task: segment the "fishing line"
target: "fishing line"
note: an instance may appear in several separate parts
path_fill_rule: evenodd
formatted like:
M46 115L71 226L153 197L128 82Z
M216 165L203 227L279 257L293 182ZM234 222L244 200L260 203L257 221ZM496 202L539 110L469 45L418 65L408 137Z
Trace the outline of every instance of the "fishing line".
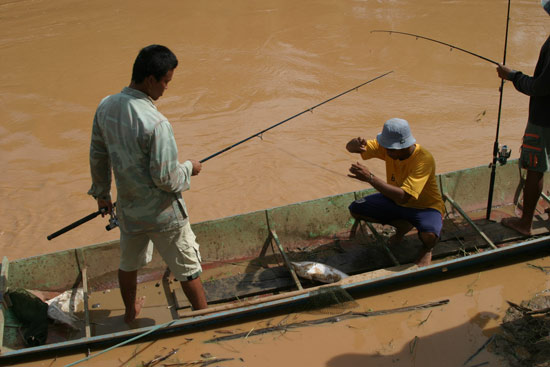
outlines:
M263 133L268 131L303 114L307 112L313 112L314 109L322 105L340 97L352 91L357 90L361 87L385 76L393 72L394 71L389 71L339 94L305 110L286 119L240 141L217 152L201 160L200 163L205 162L255 137L259 137L262 138ZM48 236L47 239L50 240L84 223L96 217L101 214L105 214L105 208L103 208L71 224ZM118 226L118 220L115 215L111 213L111 218L109 221L109 225L105 228L108 230Z
M345 178L348 178L348 175L331 169L326 167L325 165L318 164L314 162L310 161L307 160L298 155L288 151L279 147L274 147L274 149L276 149L284 153L297 160L326 171Z
M313 112L314 109L320 106L344 95L352 91L357 90L361 87L385 76L393 72L394 71L389 71L370 80L354 87L322 102L290 117L263 130L244 139L217 152L199 161L201 163L205 162L245 142L255 137L260 136L264 133L276 127L297 117L307 112Z
M489 189L487 206L486 219L489 220L491 215L494 187L496 174L496 170L497 162L499 158L499 141L498 143L500 124L501 112L503 93L504 81L501 77L500 93L498 113L497 122L496 135L494 144L493 149L493 159L491 165L491 172ZM504 52L502 65L505 65L506 61L507 47L508 31L509 27L510 11L510 4L511 0L508 0L505 37Z
M496 65L500 64L495 61L475 53L454 45L434 39L423 36L416 34L410 33L391 30L372 30L371 33L389 33L390 35L394 33L397 34L410 36L414 37L418 39L422 39L440 44L450 47L452 51L452 49L456 49L479 58L483 60L487 61Z

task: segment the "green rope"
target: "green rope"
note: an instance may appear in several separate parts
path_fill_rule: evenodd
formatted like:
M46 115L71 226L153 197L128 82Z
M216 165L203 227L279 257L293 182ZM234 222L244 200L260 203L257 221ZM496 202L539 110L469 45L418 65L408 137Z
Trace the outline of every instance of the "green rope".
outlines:
M147 331L132 338L115 345L100 352L77 361L69 364L64 367L68 367L73 366L75 365L100 355L114 349L134 341L151 333L159 329L170 326L170 325L176 321L177 320L174 320L167 323L159 325Z

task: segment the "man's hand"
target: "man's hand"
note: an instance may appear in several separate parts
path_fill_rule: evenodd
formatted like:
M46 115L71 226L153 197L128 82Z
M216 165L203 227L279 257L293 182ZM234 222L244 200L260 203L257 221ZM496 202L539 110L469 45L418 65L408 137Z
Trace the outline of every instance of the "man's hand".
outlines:
M353 164L352 165L348 171L352 174L348 174L349 177L353 178L372 184L372 180L374 179L374 174L372 174L370 170L365 166L358 162Z
M193 166L192 171L192 176L198 175L200 172L202 168L202 165L199 161L195 160L190 160Z
M98 206L98 210L105 208L106 210L103 214L102 212L102 217L104 217L104 216L112 213L113 209L113 204L111 200L99 199L97 199Z
M499 63L496 69L499 77L506 80L512 80L514 75L516 71L507 67L508 66L503 65Z
M367 143L365 139L361 137L357 137L357 138L352 139L347 143L346 148L350 153L361 153L365 151L366 151L366 145Z

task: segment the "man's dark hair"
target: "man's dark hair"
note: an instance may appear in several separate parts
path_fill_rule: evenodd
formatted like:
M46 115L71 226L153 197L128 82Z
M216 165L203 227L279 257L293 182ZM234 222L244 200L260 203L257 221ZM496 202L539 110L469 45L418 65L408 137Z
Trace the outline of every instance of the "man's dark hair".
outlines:
M161 45L150 45L142 49L137 56L133 66L132 79L135 83L142 83L147 76L153 75L158 82L167 72L176 68L178 64L178 61L174 53L166 47Z

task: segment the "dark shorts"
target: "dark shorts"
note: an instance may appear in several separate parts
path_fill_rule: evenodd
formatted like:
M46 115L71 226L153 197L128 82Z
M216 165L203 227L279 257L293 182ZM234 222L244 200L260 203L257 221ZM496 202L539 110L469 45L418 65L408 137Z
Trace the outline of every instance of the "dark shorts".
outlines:
M439 238L442 226L442 215L438 210L430 208L426 209L420 209L404 207L396 204L391 200L379 193L375 193L352 202L349 208L350 212L363 216L375 219L382 224L391 224L392 221L399 220L405 220L409 222L420 232L427 232L436 234Z
M550 130L549 128L533 124L528 122L525 132L521 149L520 162L522 167L532 171L543 172L548 172L550 169Z

